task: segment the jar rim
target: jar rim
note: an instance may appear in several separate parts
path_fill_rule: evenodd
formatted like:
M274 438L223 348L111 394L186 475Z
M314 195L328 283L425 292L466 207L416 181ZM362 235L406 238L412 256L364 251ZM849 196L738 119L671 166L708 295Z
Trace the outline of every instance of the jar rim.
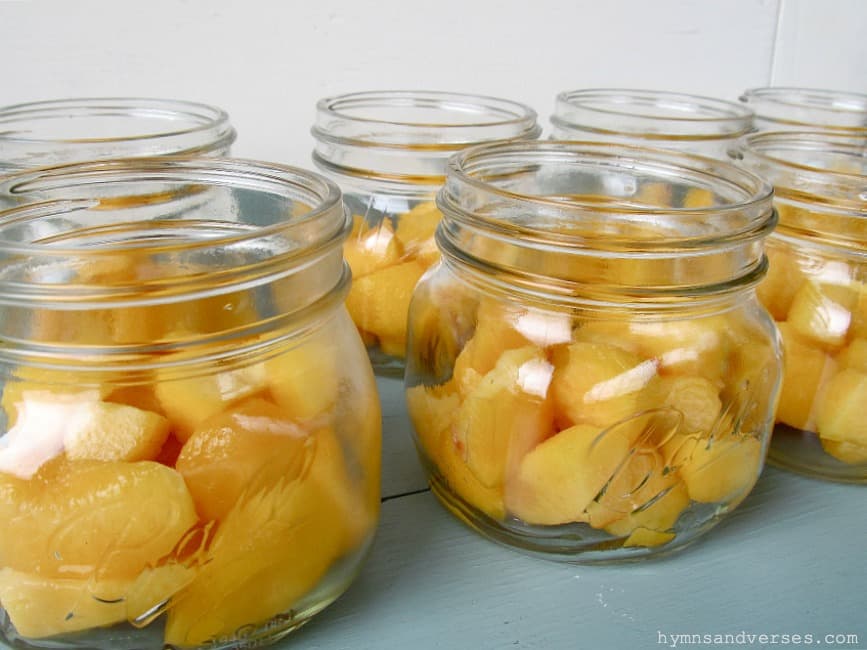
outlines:
M748 103L752 100L757 100L785 106L802 107L813 107L843 113L862 113L867 114L867 94L847 91L818 88L808 88L788 86L773 86L750 88L745 90L739 98L741 102Z
M619 122L615 128L601 128L605 131L659 138L684 137L716 139L728 138L750 131L754 114L753 110L741 104L711 97L667 91L621 88L587 88L560 92L556 97L554 113L551 117L551 123L562 128L584 128L596 131L593 119L628 117L634 124ZM665 124L670 129L651 132L646 132L642 127L660 126ZM713 127L719 131L704 133L700 130ZM587 118L588 124L582 123L576 112Z
M511 142L473 147L453 156L448 162L448 182L440 194L441 208L470 215L448 198L453 183L464 184L489 196L507 200L537 210L552 210L575 217L586 213L627 214L637 212L650 218L666 215L719 215L721 224L729 223L725 216L745 212L756 212L757 218L748 220L740 230L733 227L728 233L714 232L710 237L691 240L693 246L701 246L711 241L718 245L724 238L763 237L771 214L772 186L756 174L726 162L692 154L630 145L615 145L600 142L547 140L531 142ZM662 207L613 201L603 203L594 200L583 199L576 195L556 198L523 194L499 188L473 174L480 164L507 160L511 156L523 156L527 159L559 156L561 162L578 161L582 155L592 164L604 163L612 168L621 165L625 170L634 171L642 168L671 176L686 174L710 181L723 182L738 189L745 198L735 203L702 207ZM552 233L531 226L520 229L528 235L550 237L552 245L584 245L588 242L582 234ZM643 250L668 249L674 244L683 245L684 239L655 238L644 241L629 240L629 245ZM499 220L486 218L474 213L470 218L496 224Z
M445 149L454 150L482 142L513 138L537 137L541 132L535 110L519 102L485 95L445 91L421 90L377 90L348 93L321 98L317 103L317 122L311 131L317 140L361 146L390 148ZM386 118L385 114L377 116L375 110L407 109L430 112L424 119ZM347 130L370 127L378 129L376 135L362 132L338 133L333 120L348 126Z
M85 97L36 101L0 107L0 167L22 168L108 157L119 158L139 155L136 150L149 141L154 143L154 151L142 155L190 154L225 151L235 141L236 133L225 110L211 105L184 100L136 97ZM102 135L89 131L78 131L80 119L100 119L101 127L104 131L109 118L123 121L124 131L106 132ZM98 148L108 146L121 149L117 155L105 156Z
M809 151L825 154L835 153L859 159L867 159L867 136L811 131L768 131L749 134L741 140L740 150L748 152L766 161L774 163L784 168L789 168L802 171L819 173L830 179L867 179L867 175L850 171L828 168L796 161L781 155L782 152Z
M39 192L80 185L127 183L143 180L150 182L174 182L255 189L294 200L302 198L310 202L311 209L303 215L286 215L286 219L250 229L246 232L219 235L200 240L155 244L162 251L177 247L216 246L239 243L286 232L293 228L332 216L338 225L337 230L343 229L345 217L340 190L336 184L319 174L304 169L275 163L238 158L164 156L148 158L131 158L83 162L21 171L0 177L0 195L15 198L33 192L34 201L0 210L0 254L35 254L58 257L96 250L111 251L113 247L96 248L90 243L73 247L14 241L4 236L4 228L21 218L39 218L93 207L101 201L97 198L39 200ZM324 233L326 239L334 235L331 231Z

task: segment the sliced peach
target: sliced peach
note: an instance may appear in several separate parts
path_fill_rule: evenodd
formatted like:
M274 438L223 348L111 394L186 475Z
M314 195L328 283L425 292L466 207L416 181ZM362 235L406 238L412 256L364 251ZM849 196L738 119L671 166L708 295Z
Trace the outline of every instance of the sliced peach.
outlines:
M483 376L475 389L467 395L461 404L455 419L452 430L455 439L465 453L466 464L483 485L490 487L500 484L509 476L525 454L537 444L553 433L553 409L547 395L553 369L540 348L528 346L504 352L492 370Z
M585 423L600 428L609 426L623 419L637 414L653 405L651 391L646 390L657 378L656 364L613 345L602 343L577 342L555 350L553 357L555 369L551 385L551 390L558 412L573 423Z

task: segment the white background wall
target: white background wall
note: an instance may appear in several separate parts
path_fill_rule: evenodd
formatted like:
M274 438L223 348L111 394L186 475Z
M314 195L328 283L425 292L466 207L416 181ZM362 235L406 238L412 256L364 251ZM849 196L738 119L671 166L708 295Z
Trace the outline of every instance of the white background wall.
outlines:
M227 109L239 133L234 155L308 166L315 101L325 95L368 89L421 88L475 92L520 100L534 106L546 127L557 91L586 87L613 86L667 89L734 99L743 88L767 85L797 85L867 92L867 0L439 0L423 2L408 0L307 0L302 2L242 0L58 0L52 1L0 0L0 105L44 99L101 95L171 97L212 103Z

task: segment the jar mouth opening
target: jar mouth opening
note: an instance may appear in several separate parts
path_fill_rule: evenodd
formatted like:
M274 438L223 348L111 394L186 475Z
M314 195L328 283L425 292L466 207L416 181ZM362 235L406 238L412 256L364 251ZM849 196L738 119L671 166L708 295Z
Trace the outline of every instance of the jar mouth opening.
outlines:
M739 98L741 102L749 103L753 101L765 102L783 107L815 108L842 113L863 113L867 118L867 94L826 89L790 87L765 87L747 89Z
M285 212L273 212L260 223L246 224L226 221L227 229L212 231L206 238L180 236L169 241L155 240L153 245L163 251L176 247L216 246L241 242L277 234L331 216L342 222L343 217L340 191L335 184L317 174L293 167L242 159L214 158L192 159L168 156L157 158L138 158L76 163L15 173L0 179L0 195L23 204L0 211L0 254L67 255L115 248L115 242L87 239L76 245L65 245L62 236L27 242L20 239L19 223L85 210L105 211L152 207L151 217L165 205L166 218L182 226L185 222L172 212L172 201L205 192L209 188L243 189L252 193L292 202L292 210ZM149 247L143 242L136 246L145 250Z
M742 104L702 96L663 91L611 88L592 88L561 92L557 95L555 112L551 119L552 123L562 128L599 129L606 132L633 134L637 136L662 139L676 137L706 138L710 139L727 138L748 132L752 125L753 111Z
M237 134L230 124L228 114L220 108L196 102L154 98L107 97L48 100L0 107L0 166L23 168L108 157L116 158L138 155L155 155L226 151L235 139ZM121 153L107 156L100 148L110 146Z
M418 90L387 90L351 93L323 98L317 102L317 122L312 131L317 140L357 146L392 148L409 148L419 150L456 150L476 143L513 138L535 138L541 133L535 110L517 102L488 96L450 92Z
M236 159L165 157L88 162L22 172L0 178L0 198L23 203L0 212L0 305L40 305L53 309L85 309L122 305L140 307L250 289L318 271L328 283L342 260L340 247L350 227L337 185L313 172L275 164Z
M771 203L772 185L752 173L725 162L694 155L640 147L593 142L538 142L475 146L449 160L448 180L439 198L442 210L482 227L511 230L557 247L646 251L717 245L724 241L763 236L774 219ZM532 187L535 182L559 192L540 192ZM701 202L689 198L691 189L702 196Z
M853 136L815 132L782 131L750 134L742 139L739 152L749 165L757 169L775 185L777 195L783 197L792 196L808 202L824 203L843 212L854 210L862 215L867 207L867 136Z

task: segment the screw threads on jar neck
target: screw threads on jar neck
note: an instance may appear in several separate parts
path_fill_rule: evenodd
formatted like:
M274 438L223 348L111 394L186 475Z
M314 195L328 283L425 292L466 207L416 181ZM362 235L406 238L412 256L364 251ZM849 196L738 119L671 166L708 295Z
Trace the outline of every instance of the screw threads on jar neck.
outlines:
M810 240L814 243L849 249L854 254L863 256L867 240L865 225L867 218L867 132L862 136L812 132L781 131L754 133L742 139L736 153L745 167L765 178L774 185L775 198L780 214L778 233Z
M756 115L756 126L761 130L775 131L782 130L822 130L833 132L867 135L867 94L821 89L786 87L766 87L745 90L739 100L754 110Z
M322 99L317 104L317 119L312 131L316 143L312 159L319 168L342 177L370 180L395 185L440 186L444 180L446 160L454 153L475 144L516 139L536 139L541 132L535 111L519 103L491 97L454 93L426 91L372 91L346 94Z
M751 109L738 103L699 96L659 91L620 89L584 89L560 93L556 99L555 109L551 118L554 139L603 140L689 151L722 157L725 144L747 133L752 127L753 114Z
M759 178L728 163L675 153L597 143L550 142L493 144L468 150L450 160L448 179L437 200L444 218L436 236L446 263L462 267L475 277L554 301L586 304L604 302L663 306L685 300L715 300L755 285L765 272L762 242L775 225L770 186Z
M315 174L277 165L214 158L189 160L152 158L75 164L9 175L0 183L0 191L23 204L0 212L0 332L6 356L40 348L45 355L77 356L83 348L99 350L101 355L133 355L194 342L228 342L242 334L265 332L287 320L299 321L340 303L348 287L341 247L349 226L336 185Z
M208 105L184 101L141 98L80 98L37 102L0 107L0 169L8 171L92 160L173 155L226 155L237 135L225 111Z

